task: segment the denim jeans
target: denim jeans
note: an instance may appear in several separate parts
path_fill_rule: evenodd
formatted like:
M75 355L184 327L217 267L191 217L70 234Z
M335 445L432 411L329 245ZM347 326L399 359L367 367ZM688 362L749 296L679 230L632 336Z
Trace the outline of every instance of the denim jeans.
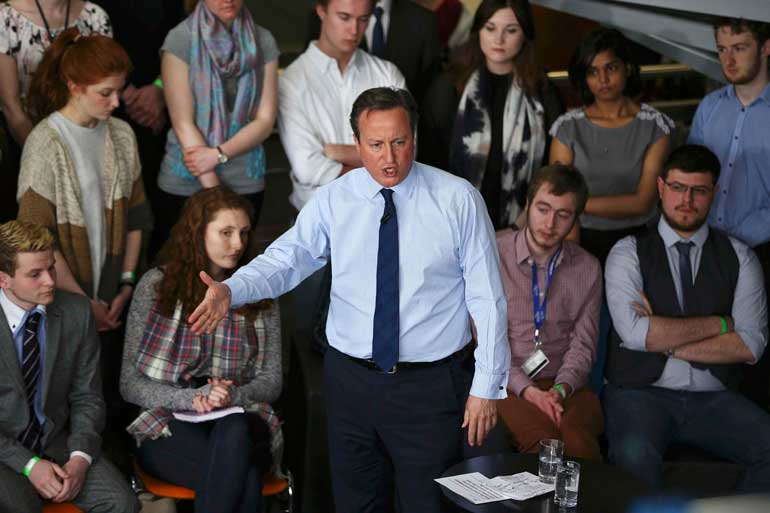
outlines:
M678 442L698 447L714 455L744 465L744 472L737 491L745 493L770 491L770 415L742 396L731 391L707 392L678 391L649 386L639 389L625 389L608 384L604 389L603 400L610 461L656 488L662 488L663 457L671 443Z

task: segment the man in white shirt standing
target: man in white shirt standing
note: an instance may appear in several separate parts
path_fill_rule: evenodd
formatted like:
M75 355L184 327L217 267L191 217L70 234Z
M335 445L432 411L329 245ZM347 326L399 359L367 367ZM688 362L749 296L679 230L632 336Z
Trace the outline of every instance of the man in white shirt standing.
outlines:
M279 115L278 126L283 146L290 162L293 190L289 200L299 211L311 197L317 188L330 182L342 174L362 164L355 146L348 118L354 101L363 90L375 87L389 87L404 88L404 77L393 64L373 56L358 48L365 33L373 7L372 0L318 0L316 11L321 21L319 40L310 42L306 51L295 60L279 78Z

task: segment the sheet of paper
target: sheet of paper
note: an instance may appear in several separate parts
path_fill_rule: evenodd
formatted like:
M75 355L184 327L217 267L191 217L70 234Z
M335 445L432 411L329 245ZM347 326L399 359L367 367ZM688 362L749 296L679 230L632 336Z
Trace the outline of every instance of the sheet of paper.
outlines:
M554 484L547 484L540 481L539 477L528 472L524 472L507 476L498 476L488 481L489 485L495 488L502 494L514 500L526 500L536 496L554 491Z
M244 413L244 409L239 406L230 407L216 410L206 413L200 413L193 411L173 412L173 416L178 420L191 423L198 423L213 420L237 413Z
M474 473L464 474L450 477L434 479L435 481L468 500L474 504L481 504L505 500L509 497L490 485L490 480L480 473L476 472Z

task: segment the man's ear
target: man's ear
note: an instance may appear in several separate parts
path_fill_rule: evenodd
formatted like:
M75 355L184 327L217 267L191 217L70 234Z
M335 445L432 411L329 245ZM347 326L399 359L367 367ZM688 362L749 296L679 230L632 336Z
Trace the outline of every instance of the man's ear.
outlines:
M326 14L326 8L318 2L315 7L315 11L319 19L319 20L323 21L324 18Z
M6 273L2 271L0 271L0 288L5 289L9 287L10 286L10 282L11 276Z

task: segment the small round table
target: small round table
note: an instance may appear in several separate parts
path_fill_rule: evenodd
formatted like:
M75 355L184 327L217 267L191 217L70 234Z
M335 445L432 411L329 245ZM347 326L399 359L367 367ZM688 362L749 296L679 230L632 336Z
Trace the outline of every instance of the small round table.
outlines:
M578 458L568 458L581 462L581 471L578 496L578 506L574 508L560 508L566 513L624 513L635 500L648 494L650 490L647 485L619 468L611 465L585 461ZM538 475L538 463L536 454L501 453L494 455L477 457L459 463L449 468L441 477L446 477L475 472L479 472L488 478L505 475L510 475L525 471ZM553 492L524 501L511 500L475 505L457 494L441 486L442 491L447 499L462 510L474 513L510 513L514 511L524 513L555 513L561 510L553 501Z

